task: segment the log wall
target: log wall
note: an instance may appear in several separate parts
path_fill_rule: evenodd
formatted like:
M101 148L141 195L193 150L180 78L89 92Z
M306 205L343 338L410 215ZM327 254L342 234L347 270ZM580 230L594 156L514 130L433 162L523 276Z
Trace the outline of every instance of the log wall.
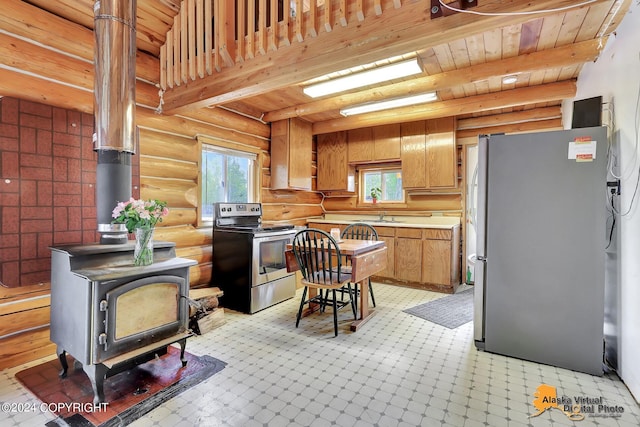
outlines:
M23 363L43 357L55 354L56 346L49 339L49 322L50 292L48 284L9 288L0 287L0 370L19 365Z

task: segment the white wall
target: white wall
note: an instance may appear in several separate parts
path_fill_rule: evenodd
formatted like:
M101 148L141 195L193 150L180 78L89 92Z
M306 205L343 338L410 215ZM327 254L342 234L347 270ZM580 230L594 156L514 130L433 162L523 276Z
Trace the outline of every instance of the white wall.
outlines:
M634 199L640 165L639 129L640 123L640 2L634 1L616 32L610 38L597 61L584 66L578 80L577 100L602 95L603 101L609 103L605 108L605 122L608 115L606 111L612 107L614 123L610 133L614 151L619 152L618 167L614 170L618 176L622 174L621 181L620 212L629 214L616 217L618 255L617 276L619 310L618 315L618 373L636 399L640 401L640 207L640 187ZM563 104L564 128L571 128L572 99Z

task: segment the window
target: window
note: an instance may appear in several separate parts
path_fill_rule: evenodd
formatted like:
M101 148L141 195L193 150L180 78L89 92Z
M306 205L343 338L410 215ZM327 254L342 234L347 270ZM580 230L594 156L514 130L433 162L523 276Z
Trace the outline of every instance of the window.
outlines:
M371 189L376 187L381 190L381 194L377 201L382 203L389 202L404 202L404 192L402 186L402 173L400 168L379 168L375 169L360 169L360 200L365 203L373 203L371 193Z
M255 201L256 185L256 154L233 149L203 144L202 149L201 176L201 221L213 221L213 203L220 202L229 202L246 203Z

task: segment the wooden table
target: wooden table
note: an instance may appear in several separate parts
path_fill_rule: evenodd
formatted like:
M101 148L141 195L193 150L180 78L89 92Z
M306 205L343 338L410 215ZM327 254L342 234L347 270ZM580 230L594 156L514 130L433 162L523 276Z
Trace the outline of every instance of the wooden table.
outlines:
M369 289L367 281L369 277L386 268L387 260L387 248L384 241L344 239L337 242L341 255L351 258L351 282L359 285L360 289L360 318L353 322L351 326L351 331L356 331L374 315L375 311L369 309ZM290 272L300 270L292 250L292 244L288 244L286 252L287 270ZM315 296L316 289L309 287L310 297ZM306 312L302 315L307 315L311 312Z

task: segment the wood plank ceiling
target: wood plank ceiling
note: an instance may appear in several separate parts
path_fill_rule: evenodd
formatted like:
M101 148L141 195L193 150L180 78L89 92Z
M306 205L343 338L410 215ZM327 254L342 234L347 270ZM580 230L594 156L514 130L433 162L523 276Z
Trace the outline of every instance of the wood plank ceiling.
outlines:
M194 81L168 89L165 94L165 112L197 115L201 109L214 107L266 121L298 116L313 123L314 134L388 123L454 115L459 117L459 129L473 128L479 116L490 116L482 122L487 126L494 116L511 117L514 123L535 120L559 120L561 99L574 97L576 80L583 63L594 60L627 11L631 0L552 1L512 1L479 0L472 11L507 15L489 16L454 13L435 19L429 18L431 2L425 0L331 1L332 13L339 14L329 34L322 25L245 60L237 61ZM390 56L419 56L425 73L414 78L313 101L301 91L306 81L324 74L383 63ZM176 25L179 11L195 0L137 0L137 47L140 52L138 66L144 61L152 75L137 73L140 80L157 86L160 81L158 60L168 32ZM346 105L423 91L437 89L438 102L426 105L344 118L338 110ZM9 0L3 14L8 14L23 3L38 7L67 21L93 30L93 0ZM516 83L503 83L502 76L517 75ZM318 1L316 15L327 5ZM309 10L309 1L297 3ZM269 2L259 1L264 8ZM87 53L77 53L86 59Z

